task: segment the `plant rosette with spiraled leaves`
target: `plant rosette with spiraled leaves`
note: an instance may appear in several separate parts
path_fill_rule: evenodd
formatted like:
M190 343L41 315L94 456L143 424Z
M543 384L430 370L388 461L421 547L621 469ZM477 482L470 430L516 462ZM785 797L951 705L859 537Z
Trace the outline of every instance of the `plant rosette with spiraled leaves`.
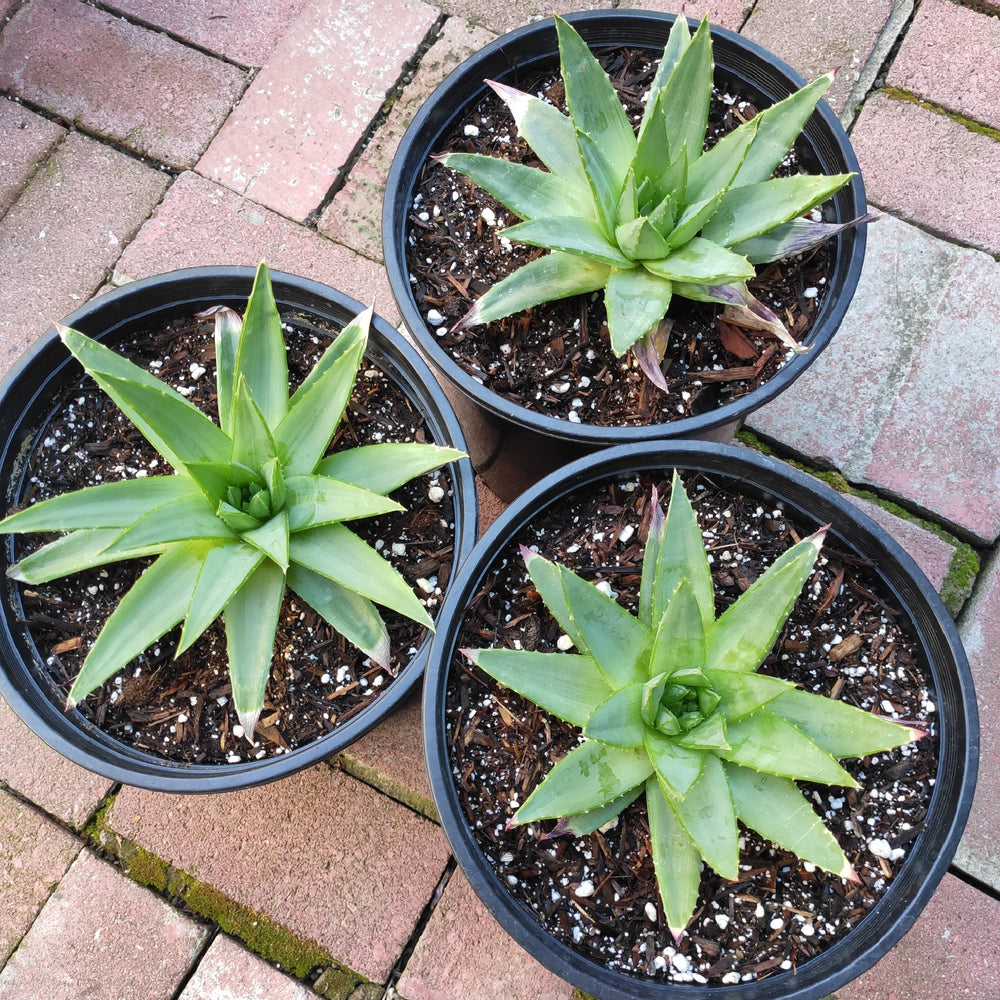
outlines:
M32 595L68 575L106 568L126 560L147 560L98 632L66 697L69 710L128 667L139 676L154 647L165 646L177 661L220 619L229 674L215 682L231 701L241 727L230 734L230 743L244 738L252 757L262 738L256 731L275 664L284 659L277 632L289 599L321 621L334 639L355 649L369 670L399 672L383 609L433 630L426 599L434 586L405 580L385 557L399 538L372 547L356 531L365 520L404 511L392 496L406 483L465 457L461 450L418 441L386 441L330 450L352 398L367 349L371 309L347 321L325 349L314 332L306 342L316 361L290 392L290 366L285 335L267 266L259 265L244 315L224 306L205 310L194 319L215 327L204 343L206 364L214 364L213 420L179 390L99 341L66 326L57 327L63 344L158 455L135 476L54 495L21 508L0 522L0 533L43 537L6 572ZM185 688L163 665L147 668L151 680ZM204 374L204 368L192 361L190 382ZM364 382L380 374L365 363ZM179 716L178 727L187 722L190 709Z
M909 927L957 845L974 781L974 723L965 731L969 701L954 700L955 677L968 686L967 666L951 622L925 580L909 583L859 514L799 473L789 485L780 464L719 445L615 448L545 480L514 504L474 551L443 611L425 686L425 731L435 797L450 843L477 892L511 934L556 973L595 997L676 998L697 984L737 989L733 996L823 997L861 973ZM673 459L683 471L683 481L662 466ZM947 768L938 743L950 732ZM665 517L656 494L670 499Z

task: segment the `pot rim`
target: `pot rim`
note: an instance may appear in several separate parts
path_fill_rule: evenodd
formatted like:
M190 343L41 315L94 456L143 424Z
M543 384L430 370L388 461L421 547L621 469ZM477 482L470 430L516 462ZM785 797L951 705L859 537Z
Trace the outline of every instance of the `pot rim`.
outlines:
M789 386L825 348L843 320L860 278L867 240L865 225L833 237L838 250L826 299L804 342L813 350L792 356L768 381L750 393L707 412L682 419L625 428L592 424L579 424L522 407L485 388L454 361L427 326L412 295L406 258L407 217L418 177L428 156L460 110L485 93L484 77L498 78L541 60L546 43L550 59L556 50L554 19L550 18L510 31L479 50L454 69L423 104L404 133L390 167L385 193L382 230L383 254L393 295L407 329L433 364L452 383L494 417L544 435L591 446L702 436L741 420ZM742 77L748 87L764 92L764 83L759 74L767 74L773 100L801 87L807 82L797 71L755 42L721 26L712 25L717 70ZM815 151L821 137L827 159L840 158L839 167L856 175L834 198L838 219L860 216L868 209L859 165L843 126L823 99L808 124L806 138ZM631 25L636 33L658 32L656 46L661 49L675 14L621 9L578 11L564 16L593 45L622 43L622 34ZM723 62L718 49L720 42L728 59L733 51L753 60L754 79ZM519 53L524 47L528 54L523 60Z
M904 865L876 906L848 934L794 971L778 973L766 979L730 986L711 986L711 996L731 1000L819 1000L859 976L878 961L909 929L945 874L959 842L972 804L978 766L979 724L972 675L956 627L938 595L914 561L882 527L824 483L766 455L730 445L701 442L668 443L613 447L571 463L533 486L501 514L476 545L443 605L424 683L423 718L426 757L435 804L453 852L478 896L513 938L553 972L576 987L607 1000L685 1000L697 986L654 981L610 970L548 935L529 908L512 897L484 859L466 820L452 781L443 718L447 684L460 622L496 551L538 512L583 486L641 470L679 468L705 472L737 487L743 482L785 503L794 517L817 526L831 522L839 544L878 560L876 569L904 611L936 685L940 747L938 770L924 831L919 835Z
M165 792L218 792L259 785L293 773L344 749L397 708L419 683L429 653L431 634L383 693L336 730L290 752L235 764L185 764L162 759L115 741L75 710L66 713L55 703L24 654L35 647L15 635L5 615L0 623L0 693L19 717L50 746L64 756L109 779ZM246 303L257 268L246 266L205 267L175 270L131 282L78 308L63 321L92 335L113 335L163 315L179 315L222 302L242 306ZM25 410L42 408L50 387L76 365L52 327L24 352L0 385L0 456L6 480L8 465L16 461ZM374 315L366 354L422 409L437 442L468 451L461 426L438 383L418 352L382 317ZM319 318L341 326L365 307L360 302L324 283L281 271L270 272L278 307L316 313ZM455 528L454 563L457 568L476 540L478 506L471 462L467 459L448 464L452 485ZM2 581L4 610L14 601L12 582ZM5 561L11 560L11 535L3 540ZM24 428L29 444L38 432L37 424ZM16 393L20 398L8 407L6 400Z

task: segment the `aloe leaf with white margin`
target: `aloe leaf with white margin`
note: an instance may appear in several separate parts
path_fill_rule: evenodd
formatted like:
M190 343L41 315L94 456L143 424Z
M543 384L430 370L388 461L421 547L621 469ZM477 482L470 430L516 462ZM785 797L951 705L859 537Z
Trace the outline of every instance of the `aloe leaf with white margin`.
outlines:
M857 877L840 846L794 782L807 781L842 787L859 787L838 761L900 746L925 735L918 730L834 700L797 689L792 682L755 672L768 655L812 571L827 529L821 529L785 552L717 619L710 567L698 521L676 471L665 517L653 491L651 524L644 554L637 616L570 570L522 547L528 574L543 602L577 651L552 653L494 648L461 650L466 657L497 681L582 731L582 742L552 767L512 817L514 825L558 819L550 835L591 833L644 793L659 894L668 926L678 941L695 911L702 862L729 879L738 878L738 822L818 866L851 881Z
M89 652L67 698L71 708L178 624L184 623L176 655L187 649L220 614L224 620L234 704L247 738L252 741L271 667L279 613L288 587L376 663L388 666L390 642L377 602L433 629L427 610L396 570L343 523L403 509L386 495L410 479L465 456L457 450L423 443L389 443L326 454L350 397L367 342L371 309L359 314L337 335L298 390L289 397L286 349L268 270L261 262L243 318L225 306L207 311L215 320L219 425L170 387L100 343L64 326L58 330L68 349L173 468L176 474L107 483L44 500L0 520L0 533L67 532L8 569L11 578L34 585L87 568L134 557L156 557L111 614Z
M514 241L551 250L552 264L538 257L486 291L454 328L463 329L567 296L604 289L610 341L616 356L645 343L642 368L659 385L652 367L662 361L665 340L651 340L674 297L743 304L751 315L767 315L769 323L756 325L795 351L803 350L778 317L752 295L745 285L756 265L803 252L851 226L873 220L871 214L837 225L815 221L806 215L848 183L854 174L771 176L790 150L834 77L828 73L737 128L706 152L704 148L713 80L712 41L707 17L692 35L683 15L674 22L636 134L607 76L571 24L555 16L568 116L542 100L503 84L487 81L509 107L518 130L546 169L527 166L480 154L450 153L437 158L482 187L522 221L501 233ZM656 344L657 358L650 358L649 344Z

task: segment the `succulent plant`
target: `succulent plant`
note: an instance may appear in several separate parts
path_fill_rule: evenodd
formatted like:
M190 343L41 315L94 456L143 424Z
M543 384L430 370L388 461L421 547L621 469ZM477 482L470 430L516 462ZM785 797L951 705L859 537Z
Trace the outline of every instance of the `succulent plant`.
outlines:
M696 515L675 471L666 517L653 494L651 522L643 560L637 616L570 570L522 547L522 554L535 589L578 652L572 653L500 649L464 649L462 654L497 681L581 730L582 740L548 772L513 815L511 825L558 819L549 836L597 831L644 793L655 872L667 925L678 940L696 909L702 861L729 880L738 878L739 822L810 863L850 880L858 878L846 856L795 782L860 787L838 761L900 746L925 735L919 731L839 701L800 690L790 681L756 672L772 648L814 566L826 528L804 539L776 559L717 619L710 566Z
M665 388L660 368L671 323L665 316L674 296L727 306L730 317L771 333L796 352L802 350L774 311L754 297L746 287L758 264L801 253L871 215L837 225L802 217L847 184L853 174L773 176L831 82L832 75L823 76L735 129L706 152L704 148L714 78L710 27L706 17L692 36L684 16L675 20L649 92L637 135L607 75L573 27L559 16L555 18L568 117L543 100L500 83L487 81L508 106L520 133L547 170L479 154L448 153L438 159L479 185L523 221L501 232L510 240L552 251L527 263L484 293L454 328L460 330L570 295L603 290L611 346L618 357L631 348L649 379Z
M182 621L176 656L187 650L221 613L224 620L233 701L247 737L251 740L263 703L286 585L377 664L389 665L390 639L375 602L432 628L431 619L409 585L380 554L343 523L404 508L386 495L410 479L464 456L456 450L423 443L384 443L326 454L349 400L367 342L370 308L343 328L290 399L286 350L268 268L260 263L243 320L234 310L220 306L203 315L214 315L219 424L175 390L109 348L71 328L59 327L61 339L86 370L173 469L175 473L106 483L43 500L0 521L0 533L67 532L9 567L8 577L35 585L89 568L133 558L156 557L120 601L93 644L67 698L71 708Z

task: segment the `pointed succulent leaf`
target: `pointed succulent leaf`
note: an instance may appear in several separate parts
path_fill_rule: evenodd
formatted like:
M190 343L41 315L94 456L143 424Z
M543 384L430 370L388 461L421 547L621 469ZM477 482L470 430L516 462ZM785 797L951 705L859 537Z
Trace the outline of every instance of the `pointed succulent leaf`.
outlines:
M229 462L230 441L218 426L184 397L143 369L101 344L70 328L57 327L65 344L87 371L157 451L176 469L181 470L190 462Z
M245 380L252 397L272 432L278 425L288 409L288 373L286 349L279 316L267 265L262 261L258 266L251 294L247 304L237 352L233 381L234 388L238 387L240 380Z
M540 707L572 725L583 728L597 708L611 696L611 689L592 657L588 655L505 649L467 649L462 651L469 661L478 666L500 683L528 699Z
M226 501L221 501L216 509L216 515L223 524L233 533L238 535L246 531L250 531L260 526L261 519Z
M568 297L576 294L592 292L604 287L611 270L609 266L584 259L568 253L552 252L524 265L483 294L455 327L456 331L499 319L546 302Z
M688 160L695 160L699 156L704 145L714 73L710 27L707 19L703 18L659 96L667 135L670 137L671 148L676 151L686 146Z
M707 221L712 218L722 200L723 191L713 196L687 205L675 222L671 231L666 237L667 246L672 250L682 247L695 237L702 229Z
M699 672L704 665L705 651L705 629L700 608L693 586L685 577L679 583L668 601L660 620L650 662L650 673L663 673L673 680L678 680L677 674L687 669Z
M640 128L640 140L652 117L657 97L670 78L678 62L690 43L691 35L687 19L682 16L677 16L672 26L654 78L650 86L646 105Z
M720 696L719 710L728 721L733 721L751 713L771 702L773 711L773 701L794 688L794 683L763 674L739 672L728 670L712 670L706 672L712 687Z
M198 541L192 541L173 546L148 567L123 597L102 628L69 692L66 706L71 708L149 647L179 622L186 611L203 561L211 545Z
M32 505L0 521L0 533L66 531L83 528L123 528L153 509L174 500L201 495L195 483L186 476L157 476L107 483L59 495Z
M665 127L662 104L662 95L655 97L650 93L648 99L638 142L631 168L638 183L646 180L651 184L663 175L666 165L672 163L670 137ZM679 144L676 149L681 150Z
M247 739L251 741L264 701L266 685L269 678L280 611L285 592L285 573L270 559L265 558L228 602L223 613L227 645L227 651L234 706Z
M373 602L350 589L304 567L293 563L289 567L286 577L287 586L319 614L345 638L381 667L389 668L391 657L390 639L385 625Z
M671 739L657 732L648 729L644 737L644 745L665 793L672 799L684 797L700 775L705 762L706 752L680 746Z
M805 253L842 232L860 225L876 221L881 217L872 213L867 213L842 224L818 222L805 218L796 218L763 234L738 244L732 248L734 252L745 255L752 263L759 264Z
M602 264L617 267L631 267L631 262L618 247L607 239L600 225L587 219L562 217L564 218L540 218L518 224L504 230L501 234L516 242L571 253Z
M292 396L289 402L289 409L293 409L303 401L318 382L325 377L328 370L340 360L342 356L356 349L359 340L367 344L371 320L373 316L373 307L369 307L357 315L343 328L326 348L320 358L313 366L306 377Z
M725 759L752 769L794 779L847 787L859 787L857 782L840 765L835 759L800 730L765 707L726 726L731 749L719 752Z
M792 852L800 858L844 878L850 878L853 869L836 840L793 781L728 763L725 767L737 815L741 821L771 842Z
M159 547L172 542L195 539L234 540L234 534L216 515L209 500L200 493L170 501L148 512L118 534L117 538L107 547L106 553L121 558L120 553L140 548Z
M555 19L560 56L561 74L565 87L567 105L576 130L587 134L603 151L611 168L620 180L625 177L636 150L636 138L631 124L609 79L584 41L568 22L557 15Z
M638 216L638 204L636 182L634 171L630 170L626 177L615 215L617 226L616 231L626 224L634 221Z
M646 780L646 802L650 836L650 844L659 893L668 927L676 941L680 939L693 914L697 904L702 865L701 853L687 833L655 776Z
M640 212L649 216L664 237L670 235L677 213L685 206L688 165L686 151L682 148L670 166L661 167L659 172L651 177L638 179L643 181L639 203Z
M280 510L257 527L241 534L242 539L262 552L284 572L289 568L289 519L287 510Z
M665 316L659 323L633 344L631 350L639 366L648 379L657 387L665 391L669 390L661 367L668 345L674 322Z
M755 269L745 258L711 241L695 236L683 246L659 260L643 260L644 267L652 273L671 282L693 282L712 285L746 281L755 275Z
M682 798L670 799L670 805L706 863L725 878L736 879L738 875L738 860L739 854L737 822L731 795L722 762L712 754L706 754L701 772L686 794Z
M60 537L36 550L8 568L6 576L17 581L30 584L44 583L88 569L123 560L159 554L169 547L171 543L145 546L127 550L122 549L109 553L108 549L120 536L121 530L117 528L105 529L78 529Z
M577 129L577 142L581 157L589 182L594 204L597 211L597 221L608 238L612 238L615 226L617 208L620 202L627 172L621 173L609 162L607 151L600 142L587 133Z
M727 724L719 713L713 713L706 718L700 724L678 736L676 741L679 746L695 751L702 750L716 752L728 751L730 747Z
M501 158L470 153L448 153L437 158L443 165L457 171L490 194L518 218L526 220L569 216L596 219L596 212L589 185L584 177L582 185L571 179ZM580 156L573 136L573 151L578 162Z
M220 615L228 602L265 558L264 553L255 547L238 542L212 546L207 552L201 566L196 583L191 592L180 639L175 652L175 659L188 649Z
M612 694L601 705L597 707L583 728L584 736L620 747L642 748L646 728L641 711L644 685L641 681L622 688Z
M467 457L465 453L449 447L415 442L392 442L352 448L337 452L321 460L316 469L317 474L384 495L415 478L444 465Z
M234 395L231 418L232 432L232 447L231 460L233 464L257 470L277 456L277 449L268 425L250 393L249 387L245 379L240 378Z
M561 818L554 828L547 834L545 839L550 839L562 835L583 836L602 828L636 800L644 790L644 783L639 783L632 789L603 806L585 812Z
M186 472L194 480L205 495L213 502L217 503L225 499L230 488L258 485L262 482L259 472L246 466L229 462L189 462L186 466Z
M645 670L653 640L653 634L615 600L569 570L529 551L525 558L527 569L545 604L582 653L593 657L612 690L616 690L638 681L646 681Z
M655 260L666 256L669 252L666 242L647 217L642 216L631 222L618 225L615 232L616 243L628 260Z
M294 532L326 524L374 516L394 511L404 511L403 506L379 493L320 475L294 475L286 479L288 522L289 531Z
M818 103L833 82L833 74L826 74L813 81L780 102L767 108L753 119L757 124L756 136L750 149L744 159L732 186L744 186L767 180L792 147Z
M771 650L777 637L814 566L826 532L817 532L787 550L706 630L706 667L710 670L730 670L749 672L756 670Z
M196 315L198 319L214 317L214 336L216 359L216 390L220 427L228 436L232 436L232 410L235 391L234 376L241 332L243 324L242 317L233 309L222 306L216 306Z
M724 246L729 247L760 235L806 212L829 198L851 180L853 174L831 175L797 175L764 181L743 187L731 187L722 198L714 214L702 229L702 237Z
M612 268L605 285L605 301L611 345L616 356L622 356L630 347L653 329L663 318L672 298L672 287L670 282L650 273L643 267L635 267L627 270Z
M823 697L799 690L790 690L771 703L769 710L792 724L835 758L862 757L906 744L922 737L924 733L909 726L871 713L831 698Z
M652 766L646 752L610 746L595 740L587 740L576 747L553 767L513 816L513 822L519 824L585 813L601 807L623 795L642 782L652 773Z
M665 602L661 605L658 617L654 617L656 578L660 549L666 524L666 518L659 501L658 491L654 485L651 492L650 503L650 521L642 564L638 610L638 619L649 628L657 629ZM680 580L676 579L675 589Z
M518 131L536 155L552 174L583 192L588 191L589 187L578 149L572 120L547 102L501 83L487 80L488 84L506 104L511 113Z
M727 135L709 150L705 152L692 163L688 175L687 199L689 204L706 201L724 193L732 183L756 137L760 121L759 115Z
M331 524L297 532L290 537L290 560L431 628L433 624L425 609L401 575L377 552L342 524Z

